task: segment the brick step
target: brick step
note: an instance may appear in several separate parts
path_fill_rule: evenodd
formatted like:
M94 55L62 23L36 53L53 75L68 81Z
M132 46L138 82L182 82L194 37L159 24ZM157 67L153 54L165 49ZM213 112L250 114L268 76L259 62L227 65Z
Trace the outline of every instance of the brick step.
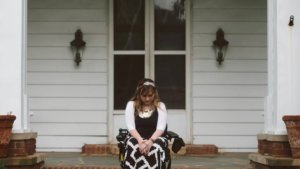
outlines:
M216 155L218 154L218 150L217 146L210 144L202 144L200 145L187 145L181 148L181 150L176 154L181 155ZM117 155L119 152L119 150L116 144L108 145L110 144L85 144L82 148L82 153L86 155L105 155L110 154ZM170 150L171 148L172 144L171 146L170 144Z
M220 153L217 155L172 155L172 169L249 169L250 163L248 159L248 153ZM42 169L120 169L120 167L117 155L84 155L81 153L60 153L50 152L46 154L46 158L45 163Z

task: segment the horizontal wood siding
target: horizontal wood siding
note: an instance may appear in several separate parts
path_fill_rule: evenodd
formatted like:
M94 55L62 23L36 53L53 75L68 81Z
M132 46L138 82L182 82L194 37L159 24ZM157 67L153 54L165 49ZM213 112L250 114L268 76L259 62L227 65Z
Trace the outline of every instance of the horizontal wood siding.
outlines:
M83 144L94 144L105 143L107 140L107 138L102 136L77 136L69 135L63 136L65 135L53 135L49 136L45 135L38 136L37 143L38 146L37 149L40 151L44 151L71 152L79 152L78 147L82 147Z
M41 151L81 151L81 147L85 144L98 144L107 143L108 133L108 56L107 52L108 50L108 5L106 0L28 0L28 61L27 59L28 83L29 107L32 115L31 119L31 129L38 132L37 145L37 149ZM74 61L74 51L70 48L70 43L74 38L74 34L77 29L81 29L83 33L83 39L86 43L86 47L83 52L82 61L78 67Z
M257 147L257 142L256 135L263 130L263 121L264 99L266 95L267 85L267 4L266 0L192 0L192 22L191 31L192 75L192 118L193 126L192 131L194 144L215 144L222 151L256 151ZM221 27L225 33L225 39L229 41L229 45L225 54L225 60L220 67L215 60L215 53L211 43L215 40L215 32Z

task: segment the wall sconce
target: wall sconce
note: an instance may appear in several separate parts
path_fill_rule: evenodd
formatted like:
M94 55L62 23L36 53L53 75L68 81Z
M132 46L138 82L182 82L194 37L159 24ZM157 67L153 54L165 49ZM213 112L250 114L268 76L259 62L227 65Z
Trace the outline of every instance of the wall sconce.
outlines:
M216 60L219 64L220 66L224 60L224 54L226 50L229 43L226 39L225 41L224 34L224 32L221 28L217 30L216 35L216 39L217 40L213 41L213 46L215 50L216 54L217 55Z
M77 66L79 66L79 64L82 60L81 61L81 56L82 55L83 55L83 51L85 47L86 43L87 42L83 41L83 35L81 30L79 28L75 33L75 38L74 40L70 42L72 50L75 51L75 57L74 61L75 61ZM81 51L81 55L79 51Z
M295 16L291 15L289 20L289 24L287 25L292 26L294 25L294 17Z

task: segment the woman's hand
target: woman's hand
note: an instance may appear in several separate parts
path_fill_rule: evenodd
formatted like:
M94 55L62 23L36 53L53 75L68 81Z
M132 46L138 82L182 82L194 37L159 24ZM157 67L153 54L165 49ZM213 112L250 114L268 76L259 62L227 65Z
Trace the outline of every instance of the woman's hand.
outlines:
M150 140L146 140L143 142L147 145L146 146L143 153L141 154L147 155L150 151L151 148L153 144L154 143Z
M149 140L142 140L138 142L139 148L140 153L144 155L147 155L149 152L153 144L153 142L150 138Z
M146 140L141 140L143 141L138 142L139 148L139 150L141 154L145 154L145 151L147 148Z

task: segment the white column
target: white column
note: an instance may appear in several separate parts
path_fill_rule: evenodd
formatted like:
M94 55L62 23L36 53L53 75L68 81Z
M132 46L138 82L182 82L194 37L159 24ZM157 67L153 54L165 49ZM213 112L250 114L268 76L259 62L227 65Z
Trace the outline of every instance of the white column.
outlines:
M300 12L298 9L300 5L300 0L268 0L268 95L266 99L265 132L272 134L285 134L286 130L282 118L285 115L289 115L300 114ZM288 26L290 15L294 15L294 26Z
M12 112L12 114L16 115L16 118L13 129L15 131L23 131L28 129L27 110L26 102L27 102L25 91L26 91L26 77L25 79L26 71L26 20L27 0L1 0L0 3L0 114L7 114L7 112Z

